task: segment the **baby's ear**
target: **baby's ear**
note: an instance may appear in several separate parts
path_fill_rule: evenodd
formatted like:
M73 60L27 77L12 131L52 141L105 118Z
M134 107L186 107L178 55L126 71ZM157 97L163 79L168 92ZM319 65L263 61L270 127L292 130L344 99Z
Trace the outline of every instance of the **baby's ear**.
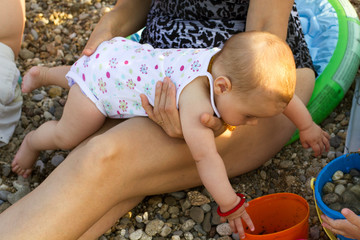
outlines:
M230 92L232 90L232 86L231 82L229 78L224 76L218 76L214 81L214 93L219 95L222 94Z

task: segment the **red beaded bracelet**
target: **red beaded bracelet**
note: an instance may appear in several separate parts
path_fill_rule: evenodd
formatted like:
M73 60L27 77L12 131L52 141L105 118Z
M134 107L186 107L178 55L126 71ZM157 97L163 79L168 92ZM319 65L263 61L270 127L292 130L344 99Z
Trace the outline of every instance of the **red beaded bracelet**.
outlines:
M218 205L217 211L218 215L222 217L225 217L235 212L236 211L245 203L246 199L245 195L241 194L242 193L237 193L237 196L241 197L240 198L240 202L232 209L228 211L223 213L223 211L222 213L219 206Z

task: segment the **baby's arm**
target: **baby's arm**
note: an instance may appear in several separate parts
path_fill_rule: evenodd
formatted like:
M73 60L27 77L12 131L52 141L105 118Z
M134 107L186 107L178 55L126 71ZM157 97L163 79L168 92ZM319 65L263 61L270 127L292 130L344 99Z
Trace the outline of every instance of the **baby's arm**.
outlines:
M214 134L212 130L203 126L200 121L201 114L205 112L213 115L213 111L210 102L208 90L204 90L205 86L199 81L195 80L185 88L181 94L179 104L181 124L185 140L189 147L196 164L202 182L220 207L221 212L226 212L239 205L240 199L235 193L229 181L223 161L216 148ZM234 232L238 232L242 236L244 235L241 220L242 217L252 230L253 228L252 223L245 210L246 204L233 214L229 215L228 220Z
M296 126L299 130L300 136L300 140L304 148L308 148L310 147L313 149L315 156L320 155L324 149L328 151L330 147L329 142L330 137L328 133L324 131L313 121L311 116L307 109L301 100L300 100L295 94L293 98L285 109L284 113Z

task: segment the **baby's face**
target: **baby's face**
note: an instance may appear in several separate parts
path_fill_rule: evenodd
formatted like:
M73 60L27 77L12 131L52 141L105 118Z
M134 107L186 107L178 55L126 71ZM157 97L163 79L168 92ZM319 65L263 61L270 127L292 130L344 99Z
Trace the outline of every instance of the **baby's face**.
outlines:
M219 112L223 120L228 124L233 126L246 125L256 125L259 118L263 118L272 117L279 114L283 112L286 106L285 103L272 100L273 98L263 92L261 93L255 90L245 94L234 93L234 91L217 99L216 104Z

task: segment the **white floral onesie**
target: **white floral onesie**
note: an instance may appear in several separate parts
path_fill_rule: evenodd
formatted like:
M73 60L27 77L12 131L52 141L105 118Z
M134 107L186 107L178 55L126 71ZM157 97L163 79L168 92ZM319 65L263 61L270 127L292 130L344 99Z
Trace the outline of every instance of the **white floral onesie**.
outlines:
M140 94L144 94L148 97L150 104L154 105L155 89L155 85L158 80L162 81L165 76L169 77L174 83L176 87L176 96L177 104L182 90L186 85L199 76L207 76L210 82L211 103L217 116L220 117L214 103L213 90L213 79L210 73L207 71L211 57L220 50L219 48L207 49L155 49L151 46L147 44L141 44L121 37L117 37L109 41L106 41L99 45L96 52L89 57L84 56L75 62L66 76L71 87L74 83L79 85L84 94L91 99L105 116L112 118L127 118L135 116L148 116L141 105Z

